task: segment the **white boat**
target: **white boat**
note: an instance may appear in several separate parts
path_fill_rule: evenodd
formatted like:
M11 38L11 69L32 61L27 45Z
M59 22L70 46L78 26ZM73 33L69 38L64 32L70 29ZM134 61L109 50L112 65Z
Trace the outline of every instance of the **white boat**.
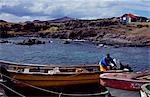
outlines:
M150 97L150 82L149 84L145 84L141 86L141 90L140 91L141 97Z

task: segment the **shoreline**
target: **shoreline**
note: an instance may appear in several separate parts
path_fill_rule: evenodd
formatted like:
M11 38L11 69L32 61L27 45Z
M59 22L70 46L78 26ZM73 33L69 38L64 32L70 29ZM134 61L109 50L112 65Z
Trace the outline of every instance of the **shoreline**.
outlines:
M68 43L75 42L89 42L97 46L102 47L113 47L117 48L122 47L150 47L150 45L146 45L141 43L136 44L138 43L126 43L122 42L124 43L118 42L111 41L113 42L107 41L100 41L88 39L67 39L53 38L45 38L48 39L59 39L60 40L70 42ZM43 38L44 37L30 36L13 36L15 37L1 38L0 39L0 44L5 43L12 43L16 44L14 42L10 41L6 40L8 39L13 38L27 38L31 39L34 38L39 40L40 42L42 37ZM51 42L50 40L49 43Z
M6 22L2 21L0 23L2 30L0 33L0 37L2 38L17 37L39 37L43 38L62 39L81 40L86 40L91 42L97 45L99 45L103 46L100 44L107 45L118 47L143 47L150 46L150 22L139 22L123 23L119 21L121 20L110 18L106 18L108 19L94 20L87 21L83 20L68 20L61 22L62 21L55 22L51 21L45 21L35 22L33 21L29 22L17 23L13 23L5 21Z

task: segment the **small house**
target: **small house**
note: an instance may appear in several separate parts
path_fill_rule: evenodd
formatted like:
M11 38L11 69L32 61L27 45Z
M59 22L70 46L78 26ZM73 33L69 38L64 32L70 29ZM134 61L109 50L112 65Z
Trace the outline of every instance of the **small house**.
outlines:
M131 14L125 14L120 17L120 21L125 23L136 22L138 17L138 16Z

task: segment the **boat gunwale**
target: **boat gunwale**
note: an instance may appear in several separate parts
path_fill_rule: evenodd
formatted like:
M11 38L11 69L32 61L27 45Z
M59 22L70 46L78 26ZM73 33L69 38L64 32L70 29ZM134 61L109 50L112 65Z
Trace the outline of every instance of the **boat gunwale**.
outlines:
M118 79L109 79L105 78L101 78L99 79L106 80L104 79L111 80L124 81L128 82L132 82L143 83L150 83L150 81L144 80L145 81L139 80L134 80L130 79L132 80L128 79L130 80Z
M70 71L66 72L60 72L62 71L54 73L53 74L54 76L56 74L57 75L61 74L59 75L64 75L67 74L65 75L74 74L72 75L77 74L100 74L102 72L68 72ZM13 70L6 70L11 73L25 74L30 74L35 75L33 74L38 75L36 74L43 75L52 75L52 74L39 72L20 72Z
M62 65L58 64L43 64L45 65L39 64L33 64L21 63L13 62L2 60L0 60L0 65L1 63L5 65L7 65L5 64L12 66L13 66L13 65L17 67L21 67L25 66L26 68L26 66L33 67L48 67L46 68L51 67L99 67L99 65L97 64L86 64L88 65L83 64L79 64L75 65L75 64L70 65L66 65L60 64Z
M150 84L150 81L146 79L137 79L137 77L139 77L148 75L150 74L142 75L130 78L119 78L121 77L118 78L113 76L113 77L108 76L110 77L106 76L105 76L102 74L101 76L100 74L100 79L104 80L102 79L106 80L104 79L111 80L123 81L132 82L136 82L141 83L145 82L145 83L149 82Z

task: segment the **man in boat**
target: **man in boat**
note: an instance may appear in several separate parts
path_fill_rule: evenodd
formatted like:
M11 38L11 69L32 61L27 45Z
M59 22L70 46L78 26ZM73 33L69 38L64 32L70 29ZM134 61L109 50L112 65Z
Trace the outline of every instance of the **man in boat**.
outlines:
M110 56L110 54L107 54L106 57L103 57L100 62L99 64L100 66L100 71L103 72L107 71L108 70L113 69L111 68L115 66L116 68L116 64Z

